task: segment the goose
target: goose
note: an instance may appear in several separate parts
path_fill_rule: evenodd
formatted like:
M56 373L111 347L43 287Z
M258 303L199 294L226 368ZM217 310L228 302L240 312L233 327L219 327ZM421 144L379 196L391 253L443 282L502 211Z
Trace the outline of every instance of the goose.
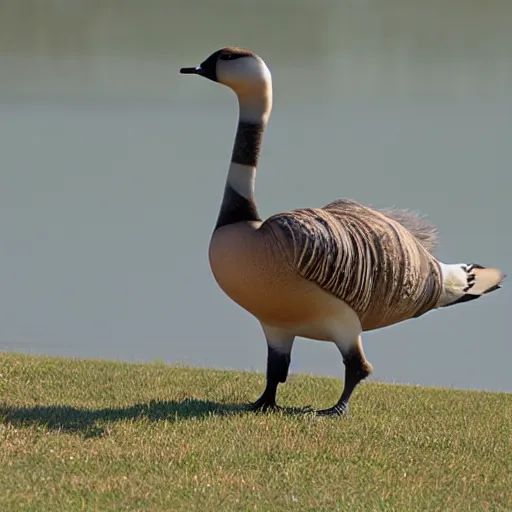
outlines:
M271 73L262 58L250 50L234 46L218 49L197 66L181 68L180 73L200 76L228 87L236 94L238 101L238 123L222 201L210 241L208 253L210 267L217 284L229 298L252 315L260 324L267 343L266 385L260 397L246 406L253 411L270 411L282 408L275 403L278 385L287 381L293 343L296 337L334 343L340 351L345 370L341 397L332 407L312 411L319 416L347 416L350 399L355 388L374 371L363 350L362 333L419 317L432 310L470 301L498 289L506 276L501 270L472 263L445 264L432 255L437 241L437 228L420 214L407 210L391 209L377 210L348 199L337 199L320 208L302 208L275 214L264 220L259 215L254 193L256 172L264 133L272 108L273 94Z

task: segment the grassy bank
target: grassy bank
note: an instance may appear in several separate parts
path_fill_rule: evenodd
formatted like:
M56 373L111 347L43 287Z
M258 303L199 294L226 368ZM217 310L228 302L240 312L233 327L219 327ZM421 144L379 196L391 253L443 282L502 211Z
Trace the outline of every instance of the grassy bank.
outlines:
M241 411L241 404L257 397L264 383L264 375L170 367L162 365L142 365L0 354L0 511L85 511L300 510L383 510L426 511L512 510L512 395L373 384L367 383L359 388L353 398L350 419L321 418L289 413L258 415ZM280 390L279 401L284 406L309 405L316 407L331 405L339 397L340 381L294 375Z

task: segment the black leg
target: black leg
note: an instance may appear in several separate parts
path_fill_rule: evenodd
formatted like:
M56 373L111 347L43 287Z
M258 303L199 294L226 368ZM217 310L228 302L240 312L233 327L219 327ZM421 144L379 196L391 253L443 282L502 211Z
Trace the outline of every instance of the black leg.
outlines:
M259 410L263 411L279 409L276 403L276 396L278 384L286 382L290 363L290 352L283 353L273 348L269 344L268 349L267 364L266 383L266 387L263 393L258 400L248 405L248 409L255 411Z
M372 373L372 366L366 359L362 350L362 347L359 342L358 346L354 347L347 352L342 354L345 367L345 378L343 391L339 400L333 407L326 409L316 411L316 415L335 415L339 416L348 415L348 406L351 395L358 384L369 375Z

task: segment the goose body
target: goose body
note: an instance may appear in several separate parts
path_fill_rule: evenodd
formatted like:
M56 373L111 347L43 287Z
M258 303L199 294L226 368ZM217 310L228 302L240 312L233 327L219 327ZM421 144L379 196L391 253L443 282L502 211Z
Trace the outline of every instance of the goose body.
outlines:
M216 282L231 299L254 316L261 324L268 346L266 389L250 407L255 410L275 409L277 385L286 381L293 343L296 336L335 343L341 352L345 366L344 388L339 400L333 407L316 412L320 414L345 414L350 397L357 384L372 372L372 367L365 357L361 339L362 333L418 317L434 309L472 300L498 288L505 275L499 270L475 264L444 264L433 256L432 250L436 242L436 229L417 214L403 210L376 210L347 199L339 199L319 208L304 208L276 214L265 220L260 218L254 197L254 184L263 135L272 107L272 85L270 72L260 57L246 49L227 47L212 54L198 66L180 70L185 74L196 74L230 87L237 94L239 105L239 120L222 203L209 246L209 261Z

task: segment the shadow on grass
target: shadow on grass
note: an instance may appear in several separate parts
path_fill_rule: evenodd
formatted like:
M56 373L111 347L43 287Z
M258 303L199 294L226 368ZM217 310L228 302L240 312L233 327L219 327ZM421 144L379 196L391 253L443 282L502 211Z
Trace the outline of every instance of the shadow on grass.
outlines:
M175 421L212 416L230 416L247 412L246 406L239 404L227 404L195 399L186 399L182 401L152 401L127 407L115 408L94 409L78 408L70 406L49 405L45 406L23 407L0 405L0 422L18 427L27 426L34 426L53 430L79 433L87 438L101 436L109 429L104 423L128 420ZM302 412L294 408L283 408L283 414L296 414Z

